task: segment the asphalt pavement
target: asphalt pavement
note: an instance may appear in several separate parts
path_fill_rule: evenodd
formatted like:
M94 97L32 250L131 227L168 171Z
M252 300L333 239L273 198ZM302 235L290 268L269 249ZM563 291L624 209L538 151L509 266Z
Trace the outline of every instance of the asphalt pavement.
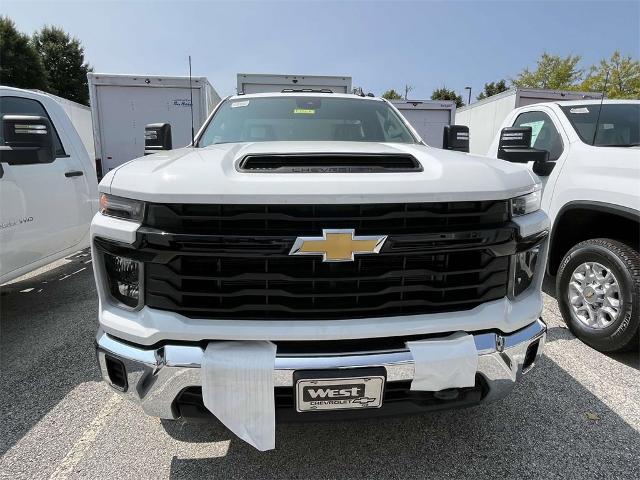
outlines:
M549 326L545 355L534 371L505 399L494 404L418 416L369 421L277 425L276 450L261 453L236 438L219 424L188 424L181 421L163 421L145 416L139 407L122 400L100 380L93 347L97 318L97 300L89 254L84 252L0 289L0 478L14 479L65 478L129 478L133 479L182 478L534 478L601 478L624 479L640 478L640 361L637 353L604 356L580 342L565 328L553 299L547 296L543 318Z

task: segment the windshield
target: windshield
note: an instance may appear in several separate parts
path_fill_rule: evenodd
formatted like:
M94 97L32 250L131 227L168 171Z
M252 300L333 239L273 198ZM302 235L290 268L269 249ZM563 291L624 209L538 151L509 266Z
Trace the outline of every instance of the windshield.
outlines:
M640 104L623 103L615 104L603 103L598 121L598 112L600 108L599 103L585 105L573 106L562 106L561 108L580 137L582 141L590 145L601 146L619 146L623 147L640 145ZM596 122L598 122L598 130L594 140Z
M396 113L386 102L369 100L342 98L332 98L309 96L283 96L226 100L217 111L198 142L198 147L222 143L240 142L287 141L349 141L372 142L416 143L415 139Z

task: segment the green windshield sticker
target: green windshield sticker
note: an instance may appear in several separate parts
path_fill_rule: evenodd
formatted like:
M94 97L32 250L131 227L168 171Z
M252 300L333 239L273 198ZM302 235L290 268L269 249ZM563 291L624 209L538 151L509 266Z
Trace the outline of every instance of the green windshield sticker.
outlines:
M528 123L521 124L520 126L525 127L531 127L532 131L531 146L535 145L536 140L541 130L544 125L544 120L539 120L541 121L537 121Z
M292 112L295 114L311 114L311 115L315 114L315 109L305 109L297 108Z

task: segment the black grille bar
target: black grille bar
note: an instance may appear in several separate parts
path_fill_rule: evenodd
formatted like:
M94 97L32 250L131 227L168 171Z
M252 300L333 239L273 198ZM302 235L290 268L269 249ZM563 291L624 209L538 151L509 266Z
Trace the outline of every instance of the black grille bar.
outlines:
M498 201L419 203L313 205L263 205L153 204L147 204L145 225L168 232L185 234L189 233L213 235L238 235L263 236L267 235L296 236L319 233L323 229L349 228L361 235L378 234L400 234L457 231L468 229L472 230L502 225L509 220L508 200Z

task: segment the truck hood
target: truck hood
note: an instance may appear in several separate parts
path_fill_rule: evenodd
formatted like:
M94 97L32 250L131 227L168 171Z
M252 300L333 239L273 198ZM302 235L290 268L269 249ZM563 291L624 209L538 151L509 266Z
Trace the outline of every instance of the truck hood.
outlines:
M108 173L99 186L102 192L135 199L164 203L359 203L424 202L504 199L526 194L532 190L537 182L536 177L525 167L500 160L413 144L349 142L265 142L220 144L202 148L185 148L156 154L131 161ZM237 171L236 165L246 154L285 154L290 153L339 153L378 154L411 153L423 166L422 172L366 173L261 173Z

